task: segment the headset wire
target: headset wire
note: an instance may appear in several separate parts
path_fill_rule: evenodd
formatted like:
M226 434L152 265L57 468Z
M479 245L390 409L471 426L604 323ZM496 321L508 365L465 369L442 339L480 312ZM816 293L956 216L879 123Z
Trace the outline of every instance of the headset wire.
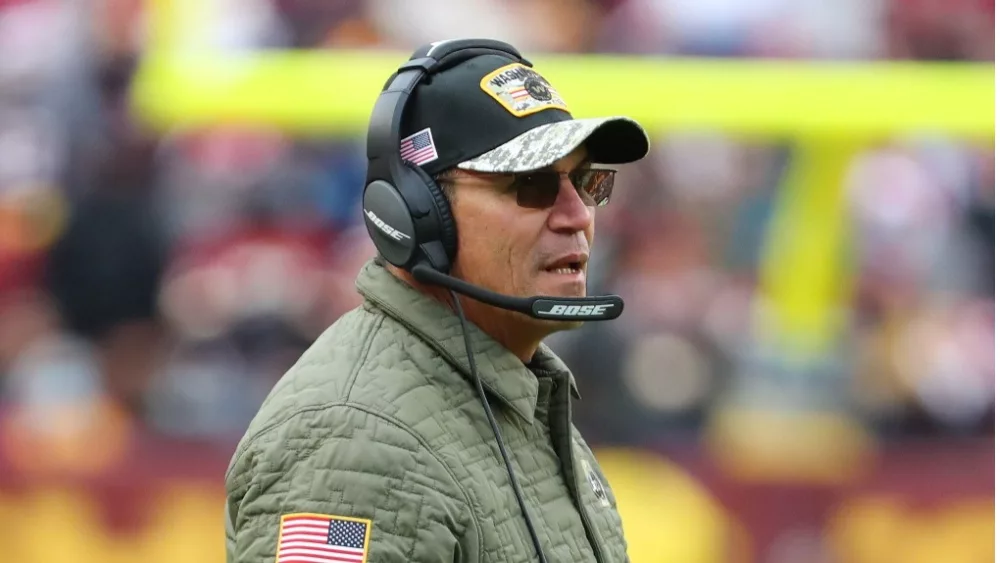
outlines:
M491 426L495 438L507 470L508 476L526 523L539 559L543 563L547 563L540 541L526 506L521 488L517 479L499 428L494 417L479 376L473 352L466 318L458 296L456 292L450 291L458 317L460 321L471 374L479 394L480 400Z

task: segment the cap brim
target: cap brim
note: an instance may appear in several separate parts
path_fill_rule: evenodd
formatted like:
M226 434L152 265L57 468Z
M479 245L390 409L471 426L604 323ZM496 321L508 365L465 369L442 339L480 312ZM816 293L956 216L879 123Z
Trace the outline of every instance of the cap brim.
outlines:
M621 116L568 120L542 125L528 131L494 149L457 165L461 169L489 173L517 173L538 170L549 166L573 152L578 147L585 144L591 161L603 164L621 164L638 161L649 152L649 139L644 129L634 120Z

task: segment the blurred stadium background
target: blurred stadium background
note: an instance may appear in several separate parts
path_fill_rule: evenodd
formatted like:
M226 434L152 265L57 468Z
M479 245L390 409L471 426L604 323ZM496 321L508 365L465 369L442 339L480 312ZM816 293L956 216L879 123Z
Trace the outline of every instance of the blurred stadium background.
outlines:
M318 332L357 302L354 273L373 252L359 217L364 122L381 82L414 45L442 38L479 35L513 41L550 77L579 115L622 111L648 123L655 134L653 154L622 173L616 197L599 217L592 290L618 292L633 304L620 319L550 339L576 373L584 399L575 412L580 429L595 446L618 495L635 563L981 563L994 558L994 2L990 0L512 0L0 0L0 540L4 560L26 563L222 562L222 474L237 439L269 388Z

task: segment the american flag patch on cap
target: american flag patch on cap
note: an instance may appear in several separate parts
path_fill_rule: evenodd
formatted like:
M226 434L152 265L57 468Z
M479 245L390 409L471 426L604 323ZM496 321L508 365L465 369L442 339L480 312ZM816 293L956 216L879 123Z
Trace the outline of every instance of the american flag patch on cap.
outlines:
M426 128L405 138L401 142L401 155L403 160L411 162L419 166L437 159L438 157L431 132L430 128Z
M365 563L367 556L368 539L370 535L371 521L366 519L308 513L284 514L281 519L276 563Z

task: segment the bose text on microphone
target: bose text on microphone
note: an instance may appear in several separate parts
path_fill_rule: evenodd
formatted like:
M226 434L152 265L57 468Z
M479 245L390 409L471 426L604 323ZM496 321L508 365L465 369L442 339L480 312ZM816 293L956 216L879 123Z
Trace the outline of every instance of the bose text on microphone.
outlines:
M501 308L522 313L535 318L553 320L580 320L591 321L616 319L622 313L624 306L623 300L616 295L585 297L559 297L541 296L522 298L496 293L434 270L428 266L422 264L414 267L412 271L415 278L423 283L433 284L442 286L487 304Z

